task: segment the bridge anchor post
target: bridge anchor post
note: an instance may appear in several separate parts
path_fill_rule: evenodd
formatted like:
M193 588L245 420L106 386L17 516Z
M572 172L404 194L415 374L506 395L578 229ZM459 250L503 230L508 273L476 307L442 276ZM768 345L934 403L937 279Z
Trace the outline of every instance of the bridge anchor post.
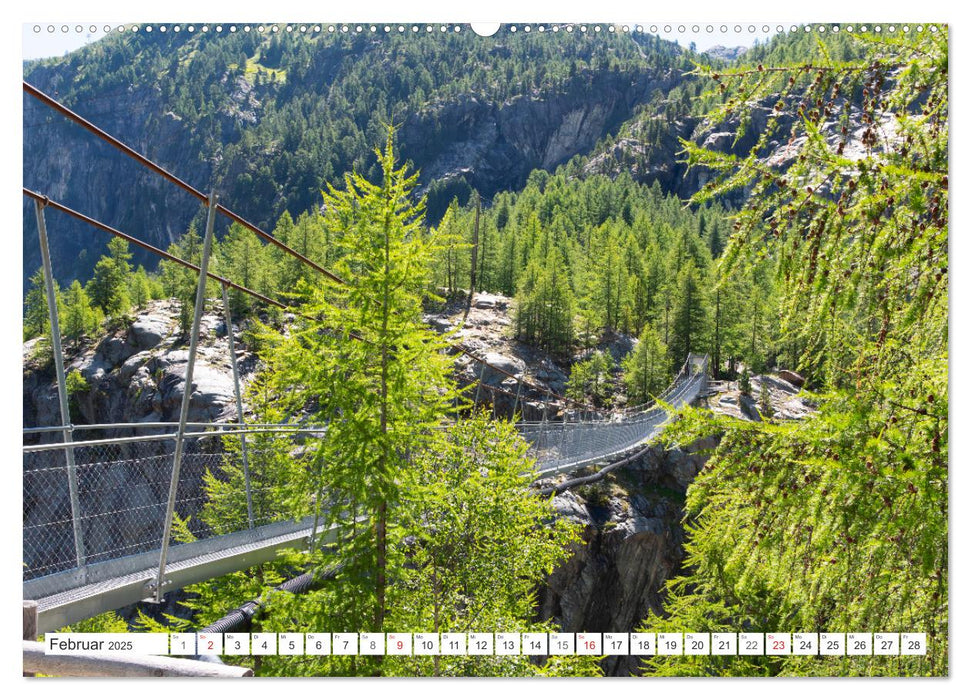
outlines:
M170 487L162 537L159 566L155 584L155 603L161 603L164 592L165 571L184 447L184 439L191 398L194 367L198 347L199 331L204 308L208 268L212 244L216 210L216 198L214 193L210 193L208 200L207 224L200 265L193 321L190 336L190 346L186 369L184 390L177 432Z
M59 399L63 441L65 445L65 455L68 477L69 494L76 564L79 568L84 566L86 559L79 498L78 478L73 444L73 433L69 407L56 297L53 284L53 276L44 211L45 203L35 200L35 206L46 298L51 329L51 341Z

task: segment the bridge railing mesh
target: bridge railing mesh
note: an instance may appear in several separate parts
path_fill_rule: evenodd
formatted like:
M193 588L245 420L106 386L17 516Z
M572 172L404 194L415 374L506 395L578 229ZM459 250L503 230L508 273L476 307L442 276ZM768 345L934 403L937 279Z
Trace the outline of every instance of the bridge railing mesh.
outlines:
M530 445L529 453L536 462L536 469L542 476L579 468L626 452L653 436L670 415L661 405L656 404L644 409L598 420L554 420L536 423L524 423L519 425L520 432ZM687 368L659 398L663 402L677 409L698 397L704 387L705 373Z
M172 543L189 539L202 539L297 517L309 511L313 500L306 495L307 456L302 446L304 436L287 433L250 433L246 438L253 520L249 521L240 437L220 436L186 439L175 502L175 513L185 526L174 528ZM160 549L171 481L175 443L170 434L131 442L87 445L75 442L74 455L83 561L88 565ZM23 575L24 581L78 566L69 484L70 475L64 446L53 442L36 451L25 451L23 462Z
M174 511L177 517L171 544L190 538L203 539L276 522L299 519L331 504L314 502L319 495L310 466L310 442L323 431L271 428L208 432L185 439ZM161 550L175 451L174 434L143 435L129 425L106 433L77 427L72 447L77 487L77 517L84 564L93 564ZM24 581L75 568L79 562L70 489L71 473L64 443L25 444L23 460L23 575ZM656 434L670 414L661 404L652 405L584 421L584 413L565 413L562 419L517 424L541 475L570 471L624 453ZM689 362L659 400L676 408L695 400L706 384L705 366ZM245 476L249 472L249 504Z

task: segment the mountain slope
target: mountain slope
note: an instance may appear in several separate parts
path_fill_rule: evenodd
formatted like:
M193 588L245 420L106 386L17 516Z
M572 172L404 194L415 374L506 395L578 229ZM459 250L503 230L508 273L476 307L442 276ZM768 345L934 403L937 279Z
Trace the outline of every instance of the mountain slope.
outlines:
M454 195L464 201L473 187L488 196L499 190L519 189L532 169L553 167L587 151L634 113L653 94L666 93L683 81L690 64L681 48L654 37L602 32L595 37L563 32L528 35L504 32L487 39L468 32L421 35L324 34L320 35L166 32L114 35L63 58L25 64L24 78L200 189L216 189L223 203L267 227L286 209L295 214L320 205L320 189L352 169L373 175L373 148L388 123L398 124L400 153L422 170L421 184L429 191L429 217L434 222ZM24 184L164 248L201 212L193 199L130 162L86 132L24 96ZM60 280L87 277L105 242L100 235L61 217L50 226L55 272ZM31 206L24 204L25 280L39 265Z

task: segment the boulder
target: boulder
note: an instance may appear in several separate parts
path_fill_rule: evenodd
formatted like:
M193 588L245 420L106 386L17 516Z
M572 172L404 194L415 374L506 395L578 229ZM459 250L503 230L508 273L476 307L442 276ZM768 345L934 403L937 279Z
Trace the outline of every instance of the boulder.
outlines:
M128 358L117 371L117 380L122 383L129 383L137 371L150 360L150 354L147 352L140 352Z
M477 309L493 309L497 308L497 297L492 295L480 293L474 298L473 306Z
M102 341L98 346L96 350L96 354L101 356L106 364L113 368L118 366L135 353L135 349L127 343L124 338L116 336L109 336Z
M782 369L784 370L779 370L778 375L781 379L798 388L802 388L805 384L806 380L803 376L793 371Z
M167 320L156 316L141 316L129 329L128 338L129 343L137 350L142 351L157 347L169 333L171 329Z
M794 395L798 393L799 389L791 383L780 376L766 375L758 375L752 378L753 388L753 393L756 394L761 391L762 384L765 384L770 392L780 392L787 395Z
M750 420L761 423L762 419L757 402L752 396L741 394L739 396L739 406L743 415Z
M230 414L234 414L235 402L233 381L231 372L220 370L197 358L193 374L193 385L189 413L189 420L195 422L223 420ZM172 420L177 418L185 388L185 377L188 363L168 364L159 384L161 407Z
M520 359L494 352L490 352L483 358L488 366L485 369L483 376L483 381L488 384L493 385L498 385L508 378L505 372L517 377L521 376L525 369L525 363ZM496 369L501 370L503 372L496 371ZM481 367L476 369L481 371Z

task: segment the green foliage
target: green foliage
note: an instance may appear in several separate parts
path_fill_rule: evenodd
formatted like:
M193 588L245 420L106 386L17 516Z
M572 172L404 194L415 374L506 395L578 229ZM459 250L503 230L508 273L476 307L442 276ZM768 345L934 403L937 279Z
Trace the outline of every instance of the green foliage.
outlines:
M463 233L467 231L471 232L474 225L474 212L466 212L461 221L457 200L453 200L446 211L434 232L437 247L440 251L434 263L434 289L444 289L446 297L451 297L466 286L470 280L470 253L471 243L466 242Z
M636 349L623 360L624 380L627 388L628 403L636 405L650 402L667 384L670 376L667 370L669 365L668 351L658 333L647 325L638 340Z
M172 261L164 260L159 263L161 287L165 295L176 299L179 305L179 325L181 333L185 336L189 333L191 327L198 283L198 273ZM166 251L178 258L197 265L201 262L203 242L193 223L179 241L172 242ZM207 284L207 296L213 296L215 288L211 280Z
M500 193L481 214L478 281L482 289L516 296L516 337L560 355L575 347L595 347L605 331L639 334L648 323L656 328L673 353L705 352L712 342L724 347L730 342L735 357L746 354L750 346L741 347L739 330L750 317L743 314L720 314L712 308L716 301L703 291L715 282L708 233L724 230L724 212L718 205L686 210L676 197L663 196L659 185L637 185L627 173L613 179L574 172L565 166L552 175L536 170L521 193ZM473 205L462 207L452 202L437 232L443 243L436 258L436 287L450 289L467 277L475 215ZM732 300L744 298L772 272L766 264L754 275L733 281ZM760 351L771 343L770 315L764 311L756 320ZM772 303L772 297L764 295L762 308ZM693 276L685 271L693 264ZM718 334L710 327L719 323Z
M773 416L773 410L771 400L771 396L769 391L768 384L763 376L763 379L760 383L759 406L759 411L763 420L770 420Z
M230 227L228 234L220 241L215 262L216 269L219 274L246 288L262 293L270 291L268 278L272 272L268 252L255 234L234 222ZM232 314L237 315L245 314L253 310L256 301L253 297L235 289L230 289L228 293ZM295 287L291 284L281 289L291 290ZM294 258L293 263L299 264Z
M256 523L315 514L321 529L338 526L336 547L293 553L279 561L191 587L194 597L186 602L198 625L207 625L238 601L259 598L264 604L253 631L387 630L442 631L549 630L551 623L534 621L537 587L577 541L577 526L556 519L552 504L528 489L532 476L525 446L512 425L476 414L466 421L444 425L454 392L441 339L421 323L421 299L428 284L435 238L421 230L421 209L409 197L415 178L396 166L390 138L382 156L385 174L379 185L355 176L347 178L346 189L328 192L327 227L340 237L346 252L336 269L351 285L303 285L299 319L286 335L267 329L266 368L248 392L248 402L257 421L280 422L296 418L328 429L313 437L248 436L246 442ZM588 659L558 660L537 668L525 657L335 657L265 657L256 666L260 675L598 675L600 669ZM200 517L216 533L237 530L247 522L239 440L226 437L227 454L218 474L206 474L208 501ZM266 590L298 570L323 570L339 563L337 577L300 596Z
M576 401L585 403L589 400L596 406L604 406L609 403L608 398L612 392L612 374L614 367L614 362L610 354L605 351L596 351L584 360L573 364L567 384L567 396Z
M170 613L161 613L162 620L158 620L148 615L142 610L138 610L136 614L136 619L132 626L135 632L146 633L161 633L186 632L190 631L190 624L188 620L179 617Z
M679 271L678 275L676 300L674 305L670 339L668 345L671 356L671 361L674 366L679 366L693 349L706 347L707 316L705 294L699 280L699 276L693 261L689 260Z
M340 581L345 588L340 607L347 629L366 628L381 632L386 624L388 575L396 574L401 562L388 559L388 514L409 482L409 456L420 451L448 410L447 358L441 353L442 341L422 323L421 304L432 248L421 226L422 205L409 199L417 178L396 166L391 132L381 157L383 174L378 185L356 175L346 177L346 190L331 189L326 195L326 225L339 236L347 254L337 264L337 273L353 282L346 286L328 284L308 289L302 315L312 318L278 339L270 355L272 390L283 411L309 410L308 419L317 424L330 424L325 437L311 442L314 486L326 494L330 507L321 514L324 525L343 524L339 546L345 569Z
M946 675L948 671L948 493L947 158L948 146L947 35L927 30L919 34L852 37L865 60L837 60L822 43L811 65L801 53L797 65L754 66L710 76L732 88L715 120L776 94L776 110L749 156L734 159L687 144L690 164L712 168L716 175L696 198L698 202L739 187L751 190L719 267L723 282L748 273L768 257L778 264L782 349L827 392L819 398L819 413L802 421L780 424L738 422L688 410L668 436L683 442L715 432L724 433L716 452L687 493L687 574L668 585L667 618L651 617L644 623L653 630L926 631L930 649L926 657L653 657L647 670L664 675ZM797 143L786 173L776 171L757 155L768 138ZM799 114L787 134L781 117L791 111Z
M572 348L574 303L559 251L550 248L542 264L538 257L532 260L523 273L516 299L515 324L518 338L556 354L565 354Z
M128 625L115 611L109 611L59 629L58 633L128 633L129 629Z
M399 561L389 593L388 629L443 632L490 631L538 631L552 629L549 623L534 622L536 589L556 564L561 563L579 535L576 526L561 520L551 525L554 513L551 503L527 490L531 480L524 445L512 425L477 414L438 433L412 461L413 478L402 499L389 511L393 516L392 558ZM383 660L382 674L398 676L505 676L540 675L557 672L563 675L598 675L598 669L585 660L537 668L524 656L388 657ZM341 598L345 582L340 579L301 596L275 595L261 624L265 630L296 623L300 630L347 629L342 610L348 606ZM272 675L365 675L377 666L370 659L334 656L296 660L279 657L265 660L260 673Z
M310 481L313 453L306 445L294 446L293 435L258 432L247 435L228 435L223 437L224 458L217 473L207 470L204 480L207 499L199 518L217 534L227 534L249 527L247 508L244 452L249 474L254 525L263 525L283 519L298 519L310 513L314 494ZM267 377L262 374L248 385L246 398L257 423L275 424L284 422L286 415L277 405Z
M63 297L62 334L68 340L77 341L86 336L94 334L100 327L105 316L98 307L93 308L90 299L78 280L74 280Z
M28 340L42 335L50 338L50 319L44 283L43 269L39 268L30 278L30 286L25 296L24 304L23 333L24 340ZM57 281L53 280L55 295L59 305L62 300Z
M720 267L723 280L771 255L777 262L779 285L785 292L780 314L782 340L787 356L816 382L845 387L894 369L880 361L893 355L890 349L915 335L939 346L947 305L947 134L946 33L927 33L857 39L868 60L844 63L826 57L814 64L738 69L718 76L751 103L776 94L776 110L751 153L744 158L730 158L686 144L690 165L712 168L717 174L694 199L699 203L719 194L745 187L752 191L739 215ZM799 139L785 173L762 162L757 155L769 139ZM726 101L725 110L746 110L737 96ZM859 137L850 134L851 119L863 124ZM799 115L789 128L783 115Z
M129 289L131 270L130 262L131 257L128 242L121 238L113 237L108 244L108 255L102 257L95 266L94 273L87 290L93 304L101 308L106 316L117 316L126 312L131 305Z
M750 396L752 392L751 376L747 367L743 368L738 384L739 392L743 395Z
M129 282L129 294L132 302L132 306L136 309L141 309L145 307L149 300L162 298L162 287L156 276L150 275L142 265L139 265L136 271L131 276Z
M73 395L90 391L90 385L84 378L79 371L75 369L67 373L65 377L65 383L68 394Z
M650 661L650 670L669 675L939 675L947 668L947 450L943 424L947 403L936 398L924 414L893 408L889 426L885 407L848 395L824 396L819 414L808 420L780 425L714 419L692 410L672 430L669 439L688 442L713 430L725 431L720 445L688 491L686 518L690 531L686 546L688 575L668 583L667 618L650 617L644 624L653 631L853 631L858 630L927 631L931 646L928 657L815 657L810 665L798 657L707 657L701 661L659 656ZM946 366L929 380L936 390L946 388ZM928 441L905 443L907 435L928 435Z

